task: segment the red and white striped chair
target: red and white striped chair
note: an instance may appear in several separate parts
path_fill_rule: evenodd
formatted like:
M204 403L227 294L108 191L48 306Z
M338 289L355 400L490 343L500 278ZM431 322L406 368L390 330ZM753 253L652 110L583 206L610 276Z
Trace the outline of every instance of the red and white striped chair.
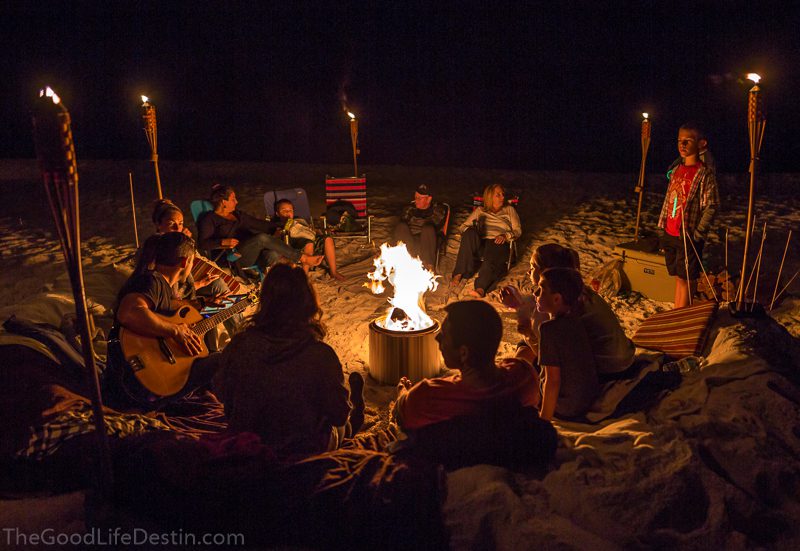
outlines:
M359 177L338 178L326 175L326 208L328 213L341 211L350 213L359 229L355 231L336 231L331 234L334 238L348 239L365 238L371 242L371 226L372 216L368 215L367 202L367 187L365 174ZM326 226L331 222L327 216L323 219Z

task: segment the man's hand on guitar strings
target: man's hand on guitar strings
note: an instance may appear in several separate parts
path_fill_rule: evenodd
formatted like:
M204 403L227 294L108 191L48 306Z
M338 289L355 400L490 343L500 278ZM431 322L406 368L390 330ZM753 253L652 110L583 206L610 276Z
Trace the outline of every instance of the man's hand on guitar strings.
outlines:
M197 355L202 352L202 343L199 336L186 324L178 324L175 326L176 332L174 339L183 346L189 355L193 356Z

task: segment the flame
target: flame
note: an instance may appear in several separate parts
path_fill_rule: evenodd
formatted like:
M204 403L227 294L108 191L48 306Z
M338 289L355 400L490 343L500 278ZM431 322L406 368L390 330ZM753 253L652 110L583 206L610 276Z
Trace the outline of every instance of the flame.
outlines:
M141 95L141 99L143 103L147 103L149 102L149 98L147 96L143 95Z
M51 98L54 104L59 104L61 100L59 96L48 86L44 89L40 89L39 97L45 96Z
M643 112L642 115L645 120L649 118L649 114L647 112Z
M384 291L383 282L386 280L395 287L395 295L387 301L392 305L388 310L385 318L377 320L378 325L392 331L411 331L424 329L433 325L433 320L425 313L423 298L425 292L435 290L438 285L435 274L425 269L420 259L411 257L404 243L398 242L397 246L392 247L385 243L381 245L381 255L374 260L375 270L366 276L371 280L366 285L377 295ZM402 310L408 316L403 319L392 319L396 309Z
M349 111L347 111L347 115L349 116L351 120L355 120L356 119L356 115L353 113Z
M761 76L756 73L747 73L746 78L752 81L756 84L758 84L761 79Z

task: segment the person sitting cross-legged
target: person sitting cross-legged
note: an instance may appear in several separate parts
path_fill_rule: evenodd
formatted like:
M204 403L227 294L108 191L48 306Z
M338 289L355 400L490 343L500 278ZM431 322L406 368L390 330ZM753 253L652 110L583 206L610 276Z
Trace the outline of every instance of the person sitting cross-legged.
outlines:
M263 281L258 312L254 316L251 325L235 336L221 354L220 371L214 382L214 390L223 402L231 431L254 432L282 458L310 455L337 448L346 436L351 436L358 431L364 419L363 378L357 371L349 375L350 391L345 387L342 366L334 349L323 341L325 330L321 321L322 315L314 288L302 268L279 263L269 270Z

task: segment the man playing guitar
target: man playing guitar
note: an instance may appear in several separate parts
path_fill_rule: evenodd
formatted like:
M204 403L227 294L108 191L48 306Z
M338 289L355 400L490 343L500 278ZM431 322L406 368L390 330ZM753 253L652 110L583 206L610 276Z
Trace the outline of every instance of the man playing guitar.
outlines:
M155 254L155 269L131 277L123 286L118 296L119 304L116 313L116 325L122 329L145 338L157 339L161 342L167 356L173 355L167 348L170 342L175 343L182 349L174 352L186 356L197 357L192 363L190 377L182 389L173 395L150 398L152 405L157 407L167 401L184 395L188 392L211 381L216 369L216 354L208 357L208 352L199 334L188 323L167 320L164 316L170 316L186 304L175 298L174 290L176 283L184 280L191 271L195 252L195 244L191 238L180 232L168 232L159 237ZM112 391L112 398L123 398L130 392L120 392L119 388L110 388L122 380L124 371L130 371L130 363L120 349L118 336L120 332L118 328L110 334L109 344L110 376L105 377L108 390Z

